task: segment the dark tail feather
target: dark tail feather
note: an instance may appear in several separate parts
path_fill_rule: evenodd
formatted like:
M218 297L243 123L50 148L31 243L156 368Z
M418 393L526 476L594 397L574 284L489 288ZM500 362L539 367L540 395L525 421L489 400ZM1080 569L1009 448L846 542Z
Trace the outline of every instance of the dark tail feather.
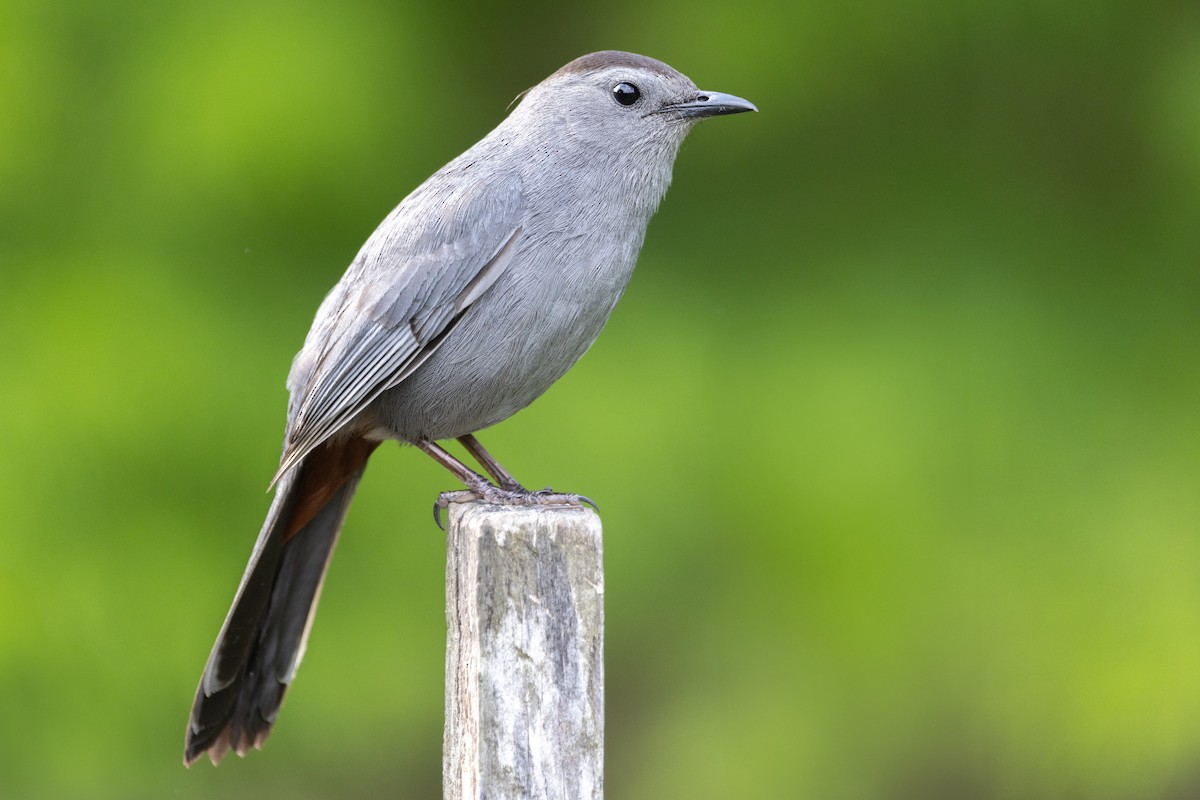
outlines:
M328 563L353 493L376 443L353 438L343 442L322 444L282 477L238 591L201 678L188 726L184 762L189 765L207 752L215 765L231 748L240 755L264 743L302 657Z

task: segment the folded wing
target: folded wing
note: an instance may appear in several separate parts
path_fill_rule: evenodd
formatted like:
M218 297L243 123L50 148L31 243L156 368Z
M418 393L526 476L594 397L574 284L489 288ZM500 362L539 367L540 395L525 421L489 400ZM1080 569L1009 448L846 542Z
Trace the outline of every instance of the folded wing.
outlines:
M468 307L487 291L511 263L521 242L523 197L519 180L514 176L500 176L486 182L463 170L472 180L446 180L455 174L444 171L435 191L427 182L394 210L367 241L344 276L322 303L303 348L296 356L287 382L291 396L283 458L274 480L353 419L381 393L397 385L430 356Z

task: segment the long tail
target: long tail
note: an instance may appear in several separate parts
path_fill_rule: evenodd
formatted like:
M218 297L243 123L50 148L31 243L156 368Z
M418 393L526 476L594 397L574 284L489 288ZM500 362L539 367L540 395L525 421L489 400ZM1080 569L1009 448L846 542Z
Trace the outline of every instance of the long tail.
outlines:
M355 488L377 443L356 438L322 444L282 477L231 608L219 634L201 678L188 725L184 761L188 766L207 752L215 765L231 749L241 755L263 745L302 657L328 563Z

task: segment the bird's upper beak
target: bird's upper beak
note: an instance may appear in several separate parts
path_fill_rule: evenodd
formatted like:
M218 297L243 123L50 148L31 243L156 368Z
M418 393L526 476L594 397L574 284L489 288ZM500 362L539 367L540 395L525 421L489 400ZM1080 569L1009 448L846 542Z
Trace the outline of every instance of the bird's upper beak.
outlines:
M702 90L698 92L694 98L679 103L669 104L663 107L661 111L667 113L674 113L686 118L695 119L752 111L757 112L757 107L752 103L742 98L729 94Z

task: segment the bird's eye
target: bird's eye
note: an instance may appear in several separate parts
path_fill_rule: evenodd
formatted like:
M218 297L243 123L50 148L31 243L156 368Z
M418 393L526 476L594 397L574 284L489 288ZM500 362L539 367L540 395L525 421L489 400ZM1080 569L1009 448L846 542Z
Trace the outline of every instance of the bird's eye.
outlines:
M615 100L622 106L630 106L637 102L641 96L640 90L633 84L626 82L621 82L612 87L612 93Z

